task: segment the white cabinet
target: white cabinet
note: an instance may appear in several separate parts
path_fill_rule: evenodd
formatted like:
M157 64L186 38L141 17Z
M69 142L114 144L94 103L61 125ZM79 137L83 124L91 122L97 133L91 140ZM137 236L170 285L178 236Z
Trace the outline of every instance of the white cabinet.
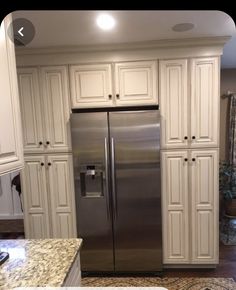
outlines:
M191 143L192 147L212 147L219 146L219 104L220 100L219 93L219 57L211 57L209 58L200 58L191 60L191 108L190 112L191 116Z
M21 105L24 142L24 153L30 153L63 152L71 150L71 144L69 118L69 93L67 72L67 68L64 66L49 66L51 67L31 68L18 68L18 74L19 86Z
M162 196L162 213L163 241L164 263L185 263L189 261L189 206L188 183L188 162L186 161L188 158L188 151L179 151L172 152L164 152L161 154L162 174L162 192L164 193Z
M169 60L160 61L160 106L162 125L161 145L163 149L180 148L218 147L218 143L219 113L219 57L210 57L208 58L198 58L189 60L185 59Z
M214 264L218 263L218 168L218 150L194 150L162 151L162 194L163 231L164 263L169 264Z
M22 191L23 202L24 218L25 232L26 238L50 238L49 229L49 223L48 202L47 189L45 160L44 156L25 156L25 165L21 175Z
M75 206L73 177L72 156L68 154L58 155L50 155L46 156L42 155L29 156L25 156L25 168L22 173L22 178L24 205L24 210L25 230L27 238L71 238L76 237Z
M111 64L106 64L70 65L70 79L72 106L73 108L96 107L116 106L145 105L156 104L158 103L157 94L157 61L136 61L131 62L126 62Z
M187 74L187 59L179 59L177 60L172 60L160 61L160 102L162 134L161 137L161 148L180 148L188 146L188 120L187 115L188 115Z
M0 110L0 175L21 169L23 166L23 149L22 142L20 110L18 91L14 46L7 34L7 28L11 21L11 16L7 16L1 24L0 31L0 97L1 101Z
M78 107L78 108L98 106L112 106L112 87L111 68L111 64L98 64L96 65L72 65L70 68L71 99L73 109L74 108Z
M78 253L76 258L74 262L73 263L72 267L70 269L69 273L68 273L66 278L63 284L63 287L77 287L81 286L81 270L80 257L80 253Z
M157 96L157 61L142 61L140 62L133 62L115 63L115 83L116 105L141 105L156 104L158 103Z
M218 209L219 193L218 182L219 178L218 169L218 150L195 150L191 152L191 164L190 168L191 172L191 203L190 210L191 214L192 244L192 262L201 264L208 263L218 263Z

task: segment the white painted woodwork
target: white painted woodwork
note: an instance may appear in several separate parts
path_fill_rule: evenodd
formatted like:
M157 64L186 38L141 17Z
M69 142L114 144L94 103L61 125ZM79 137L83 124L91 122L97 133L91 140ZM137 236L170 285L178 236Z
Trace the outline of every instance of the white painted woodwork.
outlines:
M188 157L187 155L187 151L179 151L171 152L166 151L161 153L162 175L162 217L163 239L163 246L164 258L163 262L167 264L170 263L185 263L189 261L189 230L188 207L188 162L183 160Z
M24 216L26 232L26 237L33 238L72 238L76 237L75 205L73 172L72 159L72 155L64 155L57 154L53 155L37 155L25 156L25 168L21 176L22 186L23 184L22 192L24 204Z
M51 163L51 166L47 166L48 173L49 193L50 197L52 225L52 238L69 238L76 237L75 210L74 187L72 157L71 155L49 155L47 159L48 164Z
M161 147L166 149L173 148L187 148L189 139L184 139L185 136L188 137L188 99L187 90L188 86L187 79L187 59L178 59L176 60L162 60L159 62L160 88L160 97L159 95L160 102L161 124Z
M69 273L68 273L66 278L63 284L63 287L76 287L81 286L81 270L80 257L80 253L78 253L76 258L71 267Z
M195 161L191 161L191 213L192 227L191 233L192 239L192 262L201 264L213 262L214 263L218 263L218 229L219 225L218 220L218 198L219 200L218 191L219 193L218 184L218 149L214 150L191 150L191 160L195 157Z
M41 67L42 89L43 111L44 112L45 130L44 144L47 152L54 152L58 151L63 152L70 151L71 149L70 125L69 120L69 97L68 78L68 74L66 66L51 66L49 67ZM47 140L51 143L46 144Z
M39 84L39 77L37 68L18 68L17 72L18 74L19 94L20 98L23 135L24 153L40 153L44 151L44 147L43 143L45 142L43 134L43 124L42 120L44 117L42 114L42 108L40 95ZM39 143L42 142L42 145Z
M112 87L111 68L111 64L93 64L89 65L74 65L70 66L70 74L71 96L72 108L93 107L98 107L111 106L113 102L109 97L110 94L112 97Z
M25 232L26 238L49 238L50 236L49 221L47 191L46 180L45 161L45 157L42 155L37 155L35 156L25 156L25 166L21 176L22 192L23 200L24 216Z
M115 63L115 82L116 104L119 105L139 105L158 104L157 87L157 61L141 61L137 62L129 62Z
M197 58L191 60L191 129L191 139L193 135L196 138L191 140L191 147L215 147L219 146L219 138L218 134L219 122L219 99L220 101L219 92L219 57L209 57L207 58Z
M0 95L1 102L0 111L0 175L20 169L23 167L23 152L21 128L20 108L18 90L16 69L14 45L7 34L7 29L12 19L9 14L1 23L0 32Z

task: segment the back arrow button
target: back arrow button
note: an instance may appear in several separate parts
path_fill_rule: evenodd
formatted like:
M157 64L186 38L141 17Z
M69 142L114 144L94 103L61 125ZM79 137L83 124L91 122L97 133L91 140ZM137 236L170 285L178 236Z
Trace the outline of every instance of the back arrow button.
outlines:
M25 27L21 27L18 31L18 32L23 38L24 34L22 32L22 31L24 28Z

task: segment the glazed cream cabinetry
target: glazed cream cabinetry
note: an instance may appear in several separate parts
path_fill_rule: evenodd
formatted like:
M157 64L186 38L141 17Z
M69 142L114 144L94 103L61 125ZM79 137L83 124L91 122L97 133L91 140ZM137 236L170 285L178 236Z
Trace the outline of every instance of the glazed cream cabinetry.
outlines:
M25 230L27 238L71 238L76 237L75 212L74 191L72 156L69 154L59 154L53 155L34 155L25 156L25 167L21 177L23 188L23 193L25 221Z
M218 147L219 109L219 57L202 58L167 60L160 61L160 104L162 120L162 132L161 145L162 149L179 148L191 148L214 147Z
M74 190L73 169L71 150L71 142L69 118L70 113L69 104L69 87L67 66L50 66L22 67L18 69L18 79L20 95L20 101L22 113L22 122L24 142L25 163L25 167L21 175L24 203L24 216L26 236L29 238L71 238L76 237L75 204Z
M22 115L22 119L24 146L24 153L38 153L63 152L71 150L70 130L69 121L69 94L67 70L66 66L50 66L37 68L36 67L28 68L18 68L18 78L20 97Z
M131 62L123 62L111 64L106 64L70 65L70 72L71 96L72 102L72 108L95 107L118 106L145 105L158 103L157 94L157 61L133 61Z
M163 228L164 263L169 264L189 263L192 264L216 264L218 261L218 225L217 221L218 193L218 188L217 184L218 178L218 150L190 150L162 151L162 187L163 197L162 201L163 221Z
M0 175L21 169L23 166L23 149L22 142L20 110L18 91L14 46L7 34L7 28L11 21L11 16L7 16L1 23L0 32L0 98L1 102L0 109Z

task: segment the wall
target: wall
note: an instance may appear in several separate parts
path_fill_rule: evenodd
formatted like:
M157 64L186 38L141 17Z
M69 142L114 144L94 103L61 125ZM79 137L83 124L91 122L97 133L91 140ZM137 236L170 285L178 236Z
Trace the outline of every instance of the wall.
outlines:
M227 160L228 158L228 121L229 111L228 113L229 107L229 97L225 98L220 97L220 102L220 160ZM221 84L220 82L221 87L220 94L221 96L225 94L228 90L235 92L236 92L236 69L222 69L221 72Z
M0 177L0 219L16 219L23 218L23 214L21 208L20 199L18 193L15 189L15 186L11 187L11 181L18 172L14 172L14 173L4 175Z

